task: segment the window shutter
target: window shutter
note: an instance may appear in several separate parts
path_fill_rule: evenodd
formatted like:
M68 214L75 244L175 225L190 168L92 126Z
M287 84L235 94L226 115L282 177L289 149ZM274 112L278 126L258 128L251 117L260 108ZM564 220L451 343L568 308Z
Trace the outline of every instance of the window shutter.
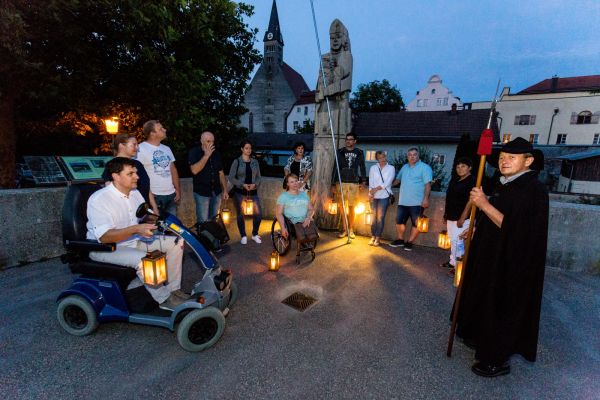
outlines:
M570 122L570 124L576 124L577 122L577 113L573 112L572 111Z
M592 114L591 120L591 124L598 124L600 119L600 112L596 112Z
M519 125L520 121L520 116L518 115L516 115L514 121L514 125Z
M530 125L535 125L536 117L536 115L531 115L530 118Z

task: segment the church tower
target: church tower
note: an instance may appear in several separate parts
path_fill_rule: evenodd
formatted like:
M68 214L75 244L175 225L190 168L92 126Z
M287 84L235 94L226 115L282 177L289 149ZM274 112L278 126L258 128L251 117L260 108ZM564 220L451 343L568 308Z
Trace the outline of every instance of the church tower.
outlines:
M263 36L264 54L263 61L256 73L244 98L244 105L249 111L240 118L240 126L247 128L250 134L275 133L286 133L287 117L292 107L304 92L308 92L309 88L302 76L283 61L283 51L284 43L279 20L276 0L273 0L268 28Z

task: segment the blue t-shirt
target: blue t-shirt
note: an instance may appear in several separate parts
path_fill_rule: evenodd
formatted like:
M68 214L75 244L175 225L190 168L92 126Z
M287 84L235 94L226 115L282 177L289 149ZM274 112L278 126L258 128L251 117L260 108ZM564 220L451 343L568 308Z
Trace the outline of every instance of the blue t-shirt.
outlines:
M407 163L402 167L396 176L396 179L401 181L398 204L405 206L420 206L424 198L424 194L425 184L432 182L432 170L430 166L420 160L412 167Z
M308 205L310 200L306 192L300 192L296 195L291 194L288 192L284 192L278 197L277 201L277 205L283 205L284 209L283 214L294 223L299 223L303 222L306 218L308 213Z

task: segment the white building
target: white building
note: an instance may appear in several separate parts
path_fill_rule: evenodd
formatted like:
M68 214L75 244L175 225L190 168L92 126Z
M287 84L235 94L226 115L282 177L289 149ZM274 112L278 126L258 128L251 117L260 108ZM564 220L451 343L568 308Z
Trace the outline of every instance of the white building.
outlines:
M297 129L307 124L314 124L316 110L315 95L316 91L305 91L289 110L287 119L286 128L287 133L292 134L296 133Z
M462 103L459 97L454 96L448 88L442 85L442 80L438 75L434 75L429 78L427 86L421 90L417 91L416 96L406 107L406 111L441 111L450 110L453 104L456 104L458 108L462 107Z
M515 94L510 94L510 88L504 88L497 108L500 126L500 136L502 141L508 141L520 137L524 138L535 144L544 144L591 145L600 144L600 75L563 78L554 77L542 81Z

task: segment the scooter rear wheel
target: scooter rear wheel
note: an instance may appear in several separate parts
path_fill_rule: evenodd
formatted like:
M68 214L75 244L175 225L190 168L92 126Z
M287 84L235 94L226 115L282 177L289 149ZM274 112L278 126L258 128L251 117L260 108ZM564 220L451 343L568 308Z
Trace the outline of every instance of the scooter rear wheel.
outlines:
M179 325L177 332L177 339L182 348L191 352L196 352L204 350L214 345L220 338L224 332L225 322L225 318L219 309L213 307L195 310L186 315Z
M60 300L57 309L57 315L59 323L64 330L73 335L80 336L84 336L93 332L99 325L95 311L88 301L81 297L76 295L70 295Z

